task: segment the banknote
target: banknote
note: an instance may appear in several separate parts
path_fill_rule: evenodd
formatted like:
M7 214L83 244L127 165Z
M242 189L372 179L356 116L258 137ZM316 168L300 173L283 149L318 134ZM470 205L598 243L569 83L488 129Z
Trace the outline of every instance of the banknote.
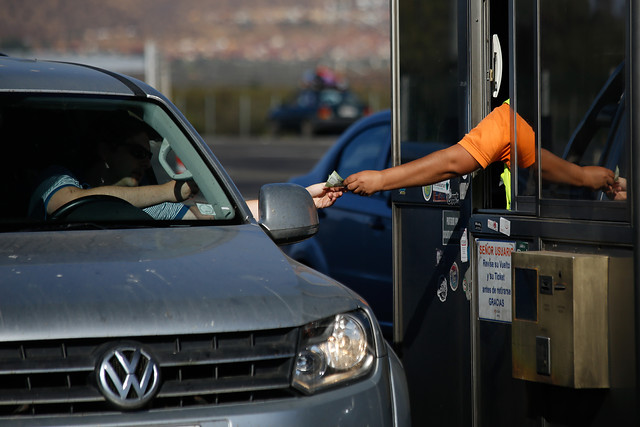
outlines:
M340 187L344 186L343 182L343 178L341 178L339 174L335 171L333 171L328 177L325 186L328 187Z

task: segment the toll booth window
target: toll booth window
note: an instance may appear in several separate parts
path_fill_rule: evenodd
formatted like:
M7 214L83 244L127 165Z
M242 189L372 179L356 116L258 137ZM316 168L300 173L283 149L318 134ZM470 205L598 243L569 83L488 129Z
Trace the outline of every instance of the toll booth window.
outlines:
M605 194L588 186L572 184L571 168L554 167L554 156L581 166L599 166L618 172L621 177L628 177L628 139L625 135L624 117L624 81L625 25L624 2L559 2L550 0L541 2L539 21L539 43L540 61L538 69L540 102L539 139L542 151L541 159L542 175L541 193L543 198L560 199L607 200ZM553 168L554 180L545 178L545 168ZM519 104L524 108L533 106L524 96ZM571 25L567 25L567 17L571 17Z
M460 35L467 29L466 14L458 14L457 9L462 2L447 0L408 0L403 2L399 11L402 24L399 41L402 46L400 58L400 84L401 140L429 144L435 143L440 147L455 144L464 134L466 108L460 91L466 88L467 70L464 55L459 55L459 50L464 53L465 47L460 45L466 38Z

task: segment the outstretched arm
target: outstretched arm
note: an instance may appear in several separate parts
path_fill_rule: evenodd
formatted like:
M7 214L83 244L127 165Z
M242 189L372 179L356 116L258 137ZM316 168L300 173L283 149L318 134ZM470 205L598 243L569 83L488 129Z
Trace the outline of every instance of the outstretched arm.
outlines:
M606 168L598 166L581 166L567 161L559 157L545 149L541 149L541 171L543 180L575 186L588 188L594 191L599 190L610 191L615 181L615 177L614 172Z
M312 186L305 187L312 197L315 205L317 209L329 207L333 205L338 198L342 196L343 192L341 188L331 188L325 187L325 182L311 185ZM259 218L259 205L257 199L252 199L246 201L246 202L254 217L255 218Z
M380 171L367 170L350 175L344 181L345 186L356 194L369 195L377 192L407 187L430 185L450 178L467 174L479 169L480 165L470 153L458 144L438 151L423 157L407 163Z
M78 198L93 195L108 195L120 198L139 208L144 208L165 202L181 202L192 196L198 190L192 189L188 182L182 181L170 181L164 184L135 187L112 185L85 189L72 186L63 187L55 192L51 197L47 205L47 214L51 214L65 204Z

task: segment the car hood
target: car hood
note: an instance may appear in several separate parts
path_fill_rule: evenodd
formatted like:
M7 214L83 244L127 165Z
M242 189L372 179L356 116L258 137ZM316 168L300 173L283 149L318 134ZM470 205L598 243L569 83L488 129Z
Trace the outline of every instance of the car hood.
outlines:
M310 321L353 309L361 304L350 291L330 279L291 260L255 225L204 227L17 233L4 233L0 241L0 341L84 337L131 336L221 332L300 326Z

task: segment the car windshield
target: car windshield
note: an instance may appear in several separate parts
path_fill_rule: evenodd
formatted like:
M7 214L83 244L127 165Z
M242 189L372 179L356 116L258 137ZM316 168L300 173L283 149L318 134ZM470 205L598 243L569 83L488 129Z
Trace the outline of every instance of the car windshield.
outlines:
M133 101L129 99L92 96L3 94L0 98L0 129L5 157L5 181L2 187L2 225L14 224L53 225L88 222L120 226L131 223L146 224L174 223L178 220L197 219L226 223L237 222L240 216L225 186L217 177L200 144L191 138L163 107L151 101Z

